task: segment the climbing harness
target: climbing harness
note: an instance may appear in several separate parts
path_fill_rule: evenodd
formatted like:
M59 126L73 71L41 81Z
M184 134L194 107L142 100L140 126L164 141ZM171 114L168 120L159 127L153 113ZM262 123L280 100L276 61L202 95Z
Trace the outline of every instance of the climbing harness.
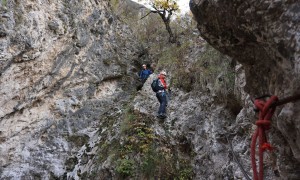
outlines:
M296 94L298 95L291 96L280 100L279 101L277 96L272 96L266 95L255 99L254 104L256 108L257 111L259 111L259 120L256 121L257 128L252 137L251 148L251 158L253 173L253 179L256 180L263 180L263 154L265 150L269 150L270 151L274 148L268 143L266 135L266 130L270 129L270 124L271 124L270 120L274 112L276 107L283 104L298 100L300 99L300 94ZM255 154L256 152L256 144L258 138L259 140L258 144L259 150L258 149L259 154L259 172L257 171ZM267 100L263 100L267 97L269 97L269 99Z

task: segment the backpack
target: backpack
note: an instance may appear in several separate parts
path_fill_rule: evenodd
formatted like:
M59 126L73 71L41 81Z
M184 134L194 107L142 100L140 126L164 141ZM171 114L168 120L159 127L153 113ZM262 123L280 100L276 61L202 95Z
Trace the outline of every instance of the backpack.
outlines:
M158 79L154 79L151 84L151 87L154 92L156 92L160 90L159 83L159 79L157 78Z

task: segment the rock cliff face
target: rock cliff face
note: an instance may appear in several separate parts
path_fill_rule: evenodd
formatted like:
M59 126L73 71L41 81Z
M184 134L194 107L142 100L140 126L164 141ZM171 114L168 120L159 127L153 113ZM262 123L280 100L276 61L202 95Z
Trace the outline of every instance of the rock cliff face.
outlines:
M49 179L59 177L63 178L77 176L70 173L74 168L71 163L78 164L68 159L79 151L80 147L88 142L90 137L96 132L99 127L100 119L105 113L114 108L130 97L130 92L136 88L129 83L134 83L131 61L135 59L138 50L137 45L127 26L122 23L113 15L109 2L96 0L88 1L67 0L63 1L48 1L44 0L32 1L1 1L0 14L0 131L0 179Z
M300 37L299 33L300 27L300 5L299 1L256 1L252 0L240 1L238 0L228 1L190 0L190 7L198 23L198 28L203 38L220 51L230 56L241 63L245 71L246 79L245 91L249 93L251 97L257 97L266 94L271 94L276 95L281 98L298 94L300 86L299 82L300 78L299 70L300 54ZM300 120L299 112L300 102L298 101L278 107L272 122L271 138L276 147L276 157L280 178L285 179L300 179L300 174L299 170L300 164L300 144L299 140L300 130L299 126ZM243 116L242 111L239 116ZM271 179L270 176L266 176Z
M140 6L126 0L101 1L97 0L85 1L72 0L54 1L39 0L35 1L1 1L0 10L0 179L154 179L242 179L244 175L233 157L235 155L247 172L251 173L249 150L251 134L254 128L253 122L255 118L250 97L267 93L285 96L295 93L299 87L298 61L299 57L299 24L299 7L295 1L266 3L253 1L232 1L228 2L192 1L191 6L197 20L201 35L213 46L243 64L235 66L233 62L229 67L230 59L217 52L205 43L198 31L192 28L182 32L178 38L182 42L168 47L163 43L164 37L153 35L159 29L157 21L140 22L136 13ZM266 179L299 179L299 110L299 104L295 103L278 108L272 123L274 127L270 133L271 141L276 147L275 153L266 158ZM168 106L168 118L164 121L160 121L155 117L158 105L155 95L150 88L150 83L160 69L166 69L168 74L167 82L171 84L172 92ZM155 72L147 81L141 90L137 91L136 69L143 63L152 63L153 60L157 65ZM137 41L138 37L147 41L147 49L143 48ZM126 23L132 26L142 23L141 27L129 28ZM151 30L144 34L144 26ZM140 33L134 37L132 30ZM193 23L187 20L183 26Z
M203 87L209 91L202 92L197 89L186 92L179 88L173 88L173 93L168 108L168 118L164 123L155 119L158 103L149 85L154 75L147 81L142 90L136 93L136 65L150 61L145 50L141 50L127 26L110 10L118 7L131 8L130 3L120 6L117 1L58 1L52 2L41 0L35 2L25 1L11 1L1 4L0 59L0 179L122 179L126 177L140 179L151 178L172 179L176 178L191 179L211 179L241 177L240 171L232 160L225 134L229 131L233 134L229 138L239 145L238 151L246 151L248 137L243 135L244 129L236 126L235 114L223 104L216 102L217 96L209 94L213 92L212 83L203 83ZM181 38L182 42L188 44L178 48L181 66L192 68L203 49L203 39L198 37L197 31L192 31L193 37ZM168 69L168 80L177 79L175 72L179 71L177 66L172 66L172 61L159 67ZM187 77L185 84L190 88L195 77ZM153 51L160 56L158 51L163 45ZM245 122L245 126L249 127L250 122ZM159 37L154 40L160 40L165 38ZM182 72L190 70L182 68Z

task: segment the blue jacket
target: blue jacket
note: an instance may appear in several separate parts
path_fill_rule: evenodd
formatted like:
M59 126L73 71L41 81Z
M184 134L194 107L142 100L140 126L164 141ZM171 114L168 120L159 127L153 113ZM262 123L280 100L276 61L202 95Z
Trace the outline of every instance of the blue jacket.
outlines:
M151 71L147 69L144 69L140 71L139 75L140 79L144 80L148 78L151 73L152 75L152 71Z

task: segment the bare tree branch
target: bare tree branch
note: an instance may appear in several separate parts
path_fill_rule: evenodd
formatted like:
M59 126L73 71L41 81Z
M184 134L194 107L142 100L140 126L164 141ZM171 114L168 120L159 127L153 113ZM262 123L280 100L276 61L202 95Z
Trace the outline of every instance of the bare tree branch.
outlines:
M158 13L155 11L151 11L146 14L146 15L141 18L142 19L146 17L150 14L153 13Z

